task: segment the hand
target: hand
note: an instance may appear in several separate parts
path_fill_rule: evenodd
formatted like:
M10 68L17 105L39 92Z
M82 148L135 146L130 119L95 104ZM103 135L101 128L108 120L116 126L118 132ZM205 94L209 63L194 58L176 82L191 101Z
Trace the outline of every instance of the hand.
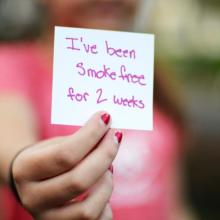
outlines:
M82 128L73 135L46 140L24 150L15 158L12 168L12 172L17 191L23 206L38 220L53 220L98 219L103 220L112 218L111 209L109 205L109 201L113 188L112 174L108 169L116 156L120 142L121 142L122 134L109 129L109 124L110 115L99 112L92 117ZM83 194L85 199L78 199Z

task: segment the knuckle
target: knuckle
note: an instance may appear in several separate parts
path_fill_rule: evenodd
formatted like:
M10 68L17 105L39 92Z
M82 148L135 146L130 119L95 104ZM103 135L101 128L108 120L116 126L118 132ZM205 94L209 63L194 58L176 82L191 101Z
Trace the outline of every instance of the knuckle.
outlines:
M34 201L35 201L35 198L27 194L26 194L22 196L22 204L24 207L26 209L30 211L32 211L36 209L36 205Z
M95 140L98 139L96 140L100 139L100 135L101 137L100 132L100 128L97 126L94 127L94 128L90 130L89 135L89 140Z
M108 188L106 190L106 191L108 194L108 198L110 199L112 195L113 191L113 184L111 184L107 185Z
M114 160L115 156L116 158L117 152L117 147L113 146L106 148L105 153L108 161L110 161Z
M113 187L113 180L112 175L108 172L106 172L104 177L104 181L107 186L109 187Z
M25 166L23 165L25 165L23 161L18 157L14 162L12 168L12 173L13 179L17 185L20 185L23 181L24 183L25 177L25 173L24 168Z
M37 212L37 216L35 213L34 219L39 220L54 220L55 219L54 215L53 210L48 210L38 213Z
M109 177L107 181L107 184L111 191L112 193L113 189L113 182L112 178Z
M95 220L99 217L94 208L86 206L84 206L81 211L80 217L82 217L79 219L86 220Z
M106 220L112 220L113 219L113 215L112 211L108 210L110 211L106 211Z
M14 182L18 185L20 185L23 181L24 179L22 170L17 167L14 166L12 171L13 177Z
M81 180L81 178L74 176L73 175L71 182L71 187L72 191L74 191L78 193L82 193L87 190L87 185L85 181Z
M34 192L30 187L31 186L27 186L23 187L21 194L21 202L24 208L28 210L29 212L33 212L37 211L40 207L40 198L38 194L39 193Z
M63 149L59 151L56 155L56 165L57 163L58 167L64 168L62 169L68 169L72 167L73 163L73 158L72 154L73 155L70 149Z
M105 175L103 183L105 185L105 189L108 194L109 200L113 192L114 189L113 178L112 176L108 171Z
M113 218L113 214L110 204L108 204L105 209L102 216L102 219L108 220L112 220Z

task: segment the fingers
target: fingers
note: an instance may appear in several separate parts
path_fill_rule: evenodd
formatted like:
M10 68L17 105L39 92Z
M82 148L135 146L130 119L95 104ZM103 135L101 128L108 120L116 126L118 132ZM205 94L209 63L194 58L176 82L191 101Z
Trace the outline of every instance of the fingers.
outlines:
M43 195L44 201L38 202L45 206L51 205L49 206L61 205L75 197L86 191L100 179L108 169L112 163L117 154L119 147L119 143L116 139L115 132L111 130L107 134L101 142L100 142L98 147L83 160L72 170L56 177L42 181L33 185L32 191L37 193L36 197Z
M109 215L109 211L106 207L109 201L113 188L113 186L112 175L108 170L104 175L98 182L93 189L88 198L81 202L75 203L70 204L63 207L52 209L48 211L46 211L40 216L38 216L38 219L43 220L58 220L62 219L63 220L94 219L99 219L100 217L104 220L105 216Z
M115 132L109 129L109 116L100 112L93 116L83 128L73 135L66 137L61 137L46 141L25 150L15 159L13 166L13 173L16 186L23 205L28 210L32 213L39 213L36 219L74 219L80 219L79 216L83 217L91 216L98 220L101 216L105 216L108 210L105 207L108 202L105 199L110 197L112 189L108 190L106 184L100 184L101 186L92 190L91 195L89 190L99 181L106 172L112 163L117 154L122 135L120 132ZM86 194L85 199L79 200L73 200L82 194ZM95 190L99 193L94 194ZM42 218L42 212L45 214Z
M22 156L24 157L26 154L26 158L22 160L29 166L29 169L26 169L26 175L28 179L33 180L39 180L53 177L58 175L71 169L89 153L97 144L102 138L109 129L110 120L110 116L106 113L102 112L98 112L79 130L74 134L67 137L62 137L54 139L47 141L39 147L37 146Z

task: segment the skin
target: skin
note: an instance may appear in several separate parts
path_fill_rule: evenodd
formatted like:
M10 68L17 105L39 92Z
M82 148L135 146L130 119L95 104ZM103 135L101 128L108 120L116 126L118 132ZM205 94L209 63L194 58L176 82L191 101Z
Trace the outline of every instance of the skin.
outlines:
M35 113L28 101L19 96L4 94L0 94L0 176L2 185L7 183L9 166L13 158L20 150L24 149L15 159L13 167L13 173L17 189L23 205L37 220L53 220L60 219L65 220L84 219L103 220L112 219L112 212L109 203L113 188L112 174L108 169L118 152L119 146L115 141L114 136L115 131L101 122L101 115L105 112L99 112L92 116L88 122L77 132L71 135L63 137L57 137L44 141L40 141L38 137L38 125L35 119ZM44 46L51 41L52 26L56 25L123 30L127 30L132 24L137 6L138 0L41 0L47 9L49 16L48 31L39 43L39 47L42 47L48 55L46 59L50 60L51 48ZM84 199L79 200L78 196L84 193ZM29 146L25 150L24 146Z

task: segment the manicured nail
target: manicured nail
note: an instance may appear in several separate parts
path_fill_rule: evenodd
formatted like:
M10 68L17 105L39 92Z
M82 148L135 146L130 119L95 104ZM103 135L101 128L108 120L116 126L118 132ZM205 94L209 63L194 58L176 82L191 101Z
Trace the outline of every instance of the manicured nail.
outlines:
M111 117L110 116L110 115L106 113L102 115L101 116L101 120L105 123L103 124L108 125Z
M114 170L113 165L110 165L108 169L109 169L109 170L113 175Z
M120 144L122 140L123 135L121 131L117 131L116 133L115 131L115 140L117 144Z

